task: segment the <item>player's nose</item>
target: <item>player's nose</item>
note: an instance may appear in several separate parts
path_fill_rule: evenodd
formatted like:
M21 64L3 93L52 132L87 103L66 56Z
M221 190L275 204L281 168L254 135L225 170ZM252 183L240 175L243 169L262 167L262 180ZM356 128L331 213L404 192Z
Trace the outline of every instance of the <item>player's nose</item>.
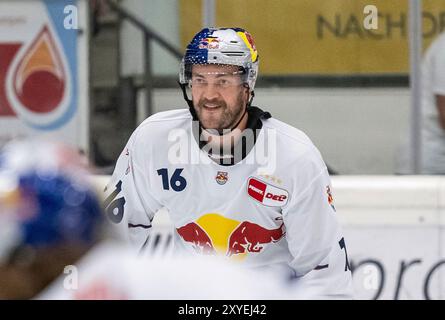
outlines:
M204 90L203 94L204 98L208 100L212 100L218 98L219 96L219 91L216 85L212 83L208 83Z

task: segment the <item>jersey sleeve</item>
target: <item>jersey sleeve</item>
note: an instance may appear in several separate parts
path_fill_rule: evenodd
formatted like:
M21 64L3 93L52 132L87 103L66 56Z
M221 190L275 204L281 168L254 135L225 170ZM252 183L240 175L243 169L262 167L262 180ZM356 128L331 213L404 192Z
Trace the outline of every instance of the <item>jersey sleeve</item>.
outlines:
M353 291L352 286L352 277L348 261L346 245L338 220L333 198L331 182L326 166L317 150L306 159L304 164L295 166L295 183L292 198L283 211L283 218L285 225L288 244L292 257L290 264L295 273L296 278L293 290L293 298L314 299L351 299Z
M153 197L149 187L148 176L144 175L143 165L144 163L144 147L138 149L137 142L137 132L134 132L117 161L116 166L110 181L105 189L106 196L105 207L106 213L109 219L114 223L118 225L119 232L124 234L124 237L134 246L141 250L148 238L152 225L152 221L156 212L163 206Z
M339 227L333 202L331 191L331 185L329 175L326 167L320 156L314 155L309 155L303 164L299 163L295 165L295 180L293 189L289 203L283 209L283 219L286 230L286 236L288 243L290 252L293 258L289 265L295 270L297 276L303 276L315 268L324 266L328 264L328 256L335 242L335 238Z
M346 244L344 238L339 235L340 240L332 248L324 264L320 265L303 276L293 279L289 287L292 300L293 299L353 299L353 287L352 276L347 258Z

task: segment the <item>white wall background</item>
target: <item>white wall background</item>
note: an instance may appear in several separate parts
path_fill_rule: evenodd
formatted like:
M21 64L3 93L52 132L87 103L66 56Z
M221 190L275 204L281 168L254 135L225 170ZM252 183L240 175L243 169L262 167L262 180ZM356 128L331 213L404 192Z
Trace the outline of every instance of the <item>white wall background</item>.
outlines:
M121 5L133 14L160 35L172 45L180 49L179 34L179 18L178 14L179 10L177 1L151 0L123 0ZM143 44L143 35L139 30L127 22L123 22L120 37L121 67L122 76L131 75L140 75L144 69ZM157 44L153 42L152 47L152 70L155 75L169 75L176 74L178 69L179 62Z

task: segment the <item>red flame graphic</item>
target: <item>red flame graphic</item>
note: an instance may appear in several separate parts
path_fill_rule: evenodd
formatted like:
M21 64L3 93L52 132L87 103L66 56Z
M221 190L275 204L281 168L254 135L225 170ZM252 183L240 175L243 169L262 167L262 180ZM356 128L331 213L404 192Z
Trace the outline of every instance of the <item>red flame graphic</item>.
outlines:
M28 48L19 62L14 75L14 89L17 97L23 105L30 110L37 113L46 113L56 109L62 100L65 87L65 74L61 58L54 40L46 25L44 26L36 38Z
M11 62L21 47L21 43L0 43L0 116L15 116L16 114L11 106L7 97L6 88L6 81L7 73L8 69L11 64Z

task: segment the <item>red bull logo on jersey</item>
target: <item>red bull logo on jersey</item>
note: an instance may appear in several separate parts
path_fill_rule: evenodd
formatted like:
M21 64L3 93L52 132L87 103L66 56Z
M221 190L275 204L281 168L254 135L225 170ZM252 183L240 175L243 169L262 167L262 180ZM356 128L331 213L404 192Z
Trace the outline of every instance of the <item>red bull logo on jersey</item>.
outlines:
M239 221L228 218L216 213L202 215L196 222L191 222L183 226L176 229L181 238L192 246L197 253L204 254L221 254L233 259L244 259L249 254L254 254L262 252L267 245L280 241L285 234L284 225L282 222L275 228L270 229L249 221Z
M201 254L213 254L215 251L212 241L209 236L203 228L198 224L194 222L190 222L184 226L176 229L178 233L184 241L191 243L196 251Z
M218 172L215 178L216 182L220 185L224 185L228 180L228 173L226 172L218 171Z
M283 206L287 203L288 199L288 193L286 190L273 186L262 181L258 179L250 177L248 181L247 190L248 195L257 201L267 206Z
M284 226L283 222L277 229L267 229L257 224L246 221L244 221L234 230L230 236L228 250L227 254L230 256L250 252L256 253L261 252L265 245L279 241L284 235Z

